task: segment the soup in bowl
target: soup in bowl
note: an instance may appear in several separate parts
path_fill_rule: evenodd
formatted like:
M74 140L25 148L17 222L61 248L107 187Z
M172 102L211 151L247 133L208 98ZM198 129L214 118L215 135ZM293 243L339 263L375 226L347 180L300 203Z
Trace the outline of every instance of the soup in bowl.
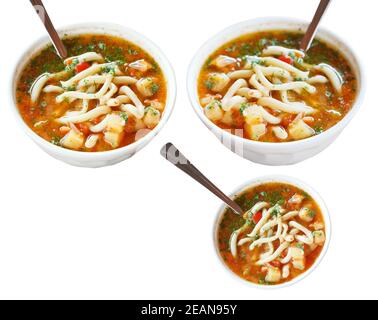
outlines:
M243 150L243 156L255 162L274 165L292 164L310 157L321 151L333 141L354 115L360 102L362 94L361 70L352 51L340 40L326 31L320 31L308 52L304 53L298 49L307 24L279 19L259 19L233 26L208 42L193 61L189 74L188 84L190 97L197 113L209 128L222 139L240 144L239 151Z
M69 55L67 59L61 60L57 55L52 45L45 39L39 42L22 58L17 67L12 89L18 117L26 127L27 131L38 144L55 157L74 165L95 167L113 164L126 159L138 151L156 135L165 123L172 111L175 97L175 82L173 72L168 62L158 48L148 40L132 31L119 26L107 25L100 27L93 25L84 25L68 28L60 32Z
M322 260L328 248L331 234L329 214L325 204L317 193L309 187L301 182L285 177L272 177L259 179L238 190L234 199L245 212L244 216L236 215L231 209L223 207L217 220L215 236L218 254L226 268L239 278L255 286L269 288L278 288L293 284L301 280L313 271Z

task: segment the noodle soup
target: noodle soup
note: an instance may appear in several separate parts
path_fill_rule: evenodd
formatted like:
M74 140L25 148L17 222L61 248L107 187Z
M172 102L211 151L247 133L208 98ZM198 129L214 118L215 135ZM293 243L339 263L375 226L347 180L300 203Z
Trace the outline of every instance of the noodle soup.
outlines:
M320 258L327 243L328 235L322 210L313 198L307 193L291 184L270 182L247 189L236 197L236 201L246 213L243 217L238 216L230 209L226 209L222 215L217 230L217 243L220 256L228 268L239 277L256 285L271 286L282 285L293 281L310 270Z
M22 71L16 87L16 100L19 111L26 124L39 136L57 146L71 150L91 153L109 151L128 146L144 136L158 125L164 112L167 98L167 86L163 72L153 57L136 45L116 36L84 34L63 39L70 57L62 62L50 45L32 58Z
M219 127L250 140L273 143L297 141L313 137L331 128L344 119L354 105L357 97L358 82L351 66L343 55L323 42L315 40L310 50L305 54L297 49L304 34L300 33L279 31L268 31L245 35L226 44L213 53L202 68L198 81L198 95L205 114L215 124Z

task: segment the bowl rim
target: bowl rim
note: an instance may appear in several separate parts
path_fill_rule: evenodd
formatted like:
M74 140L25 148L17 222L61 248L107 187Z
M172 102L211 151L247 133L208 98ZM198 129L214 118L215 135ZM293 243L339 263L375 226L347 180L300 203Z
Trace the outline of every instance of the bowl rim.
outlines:
M235 32L235 30L239 30L238 35L232 38L235 39L240 36L251 34L254 31L243 32L242 30L252 25L258 27L258 23L273 23L285 25L293 24L301 28L308 26L310 22L290 17L261 17L240 22L232 25L222 30L205 42L200 48L190 63L187 75L187 92L193 108L197 115L206 126L218 137L226 137L249 147L256 147L262 150L267 150L284 151L288 148L296 148L305 149L313 145L326 141L344 129L356 115L360 109L365 96L366 89L365 70L363 63L352 47L345 39L337 35L328 29L323 27L318 29L319 38L332 46L332 44L323 39L325 35L336 40L347 48L351 57L356 61L353 64L348 57L345 57L351 64L358 78L359 89L358 94L352 108L344 118L334 126L320 134L307 139L295 141L278 143L255 141L240 137L220 128L206 117L200 104L197 90L198 86L198 77L201 69L205 62L199 59L204 51L206 52L211 44L219 42L225 36ZM266 27L258 30L285 30L285 28L272 28ZM227 40L224 44L233 40Z
M170 118L174 109L177 95L177 85L175 72L169 60L157 44L142 34L128 27L114 23L90 21L82 23L66 25L57 29L58 33L61 37L70 37L70 32L73 32L73 36L84 34L103 34L98 31L103 29L105 35L107 31L120 32L126 36L116 35L132 43L135 42L125 38L129 35L141 42L146 44L146 46L135 44L150 54L154 59L158 56L161 61L160 66L166 79L167 85L167 101L163 115L157 127L150 131L147 135L131 144L124 147L113 150L102 152L88 152L71 150L54 145L41 137L30 128L23 119L16 102L16 86L21 72L20 65L25 65L26 61L31 58L31 52L37 52L50 43L50 38L46 35L33 40L27 47L25 51L20 54L12 70L10 82L10 87L11 107L14 115L20 125L28 136L45 150L53 154L59 154L64 157L74 159L86 161L103 161L116 158L140 149L155 137L163 128ZM75 34L75 30L88 29L88 32L83 31ZM94 29L97 31L89 31Z
M276 290L290 287L302 281L313 273L321 264L328 252L331 243L332 235L332 222L329 210L326 204L318 192L308 184L299 179L283 175L266 175L264 176L255 178L243 184L233 192L231 198L234 198L245 191L251 188L269 183L282 183L294 186L306 192L311 196L321 209L325 223L326 235L326 242L321 253L311 268L299 276L288 282L278 285L267 286L253 283L242 278L233 272L224 261L220 253L218 245L218 230L220 222L228 205L223 204L217 214L216 217L213 230L213 243L218 260L218 262L222 265L224 270L235 280L251 288L266 290Z

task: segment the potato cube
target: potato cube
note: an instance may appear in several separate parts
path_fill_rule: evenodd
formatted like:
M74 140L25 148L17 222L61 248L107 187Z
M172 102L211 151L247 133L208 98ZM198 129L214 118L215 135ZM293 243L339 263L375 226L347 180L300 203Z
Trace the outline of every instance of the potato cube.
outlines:
M314 239L314 243L317 245L324 245L325 241L326 241L326 237L324 231L315 231L314 233L313 231Z
M303 250L300 248L296 247L292 247L290 253L291 251L293 267L296 269L301 270L305 270L305 257L304 250Z
M214 122L221 121L224 115L224 112L217 101L214 101L212 102L206 106L205 111L205 113L208 119Z
M159 123L161 118L161 113L157 110L151 107L150 107L146 109L146 112L143 120L148 129L152 129L156 127Z
M289 201L290 204L296 204L300 205L303 201L305 197L304 196L299 194L295 194Z
M224 73L214 73L210 74L205 84L208 89L214 92L221 92L226 88L230 81L230 78Z
M247 131L247 136L252 140L258 141L259 139L267 133L267 126L264 124L250 125L246 124L245 127L246 133Z
M233 114L232 110L225 112L224 115L221 121L222 121L222 123L229 126L233 126L234 125L234 121Z
M317 133L301 119L296 121L295 121L288 127L289 134L293 139L298 140L306 139L311 137L315 135Z
M254 107L250 106L243 111L243 115L245 119L245 122L249 125L256 125L264 123L264 119L260 111Z
M311 225L309 226L311 227L316 231L323 230L324 228L324 224L320 222L316 222Z
M136 85L138 90L142 95L146 97L150 97L156 94L159 89L159 87L156 83L154 79L150 78L143 78L139 80Z
M106 131L109 131L115 133L122 133L126 124L126 122L123 118L116 114L112 114L109 116L109 120L106 129Z
M105 142L109 144L113 148L118 148L120 144L122 136L122 134L108 131L104 133L104 138Z
M300 219L304 221L309 223L312 222L315 217L315 212L312 210L306 207L305 207L300 210L299 215Z
M282 276L281 274L281 270L277 268L269 267L268 270L267 277L266 275L265 281L269 283L277 283L281 280Z
M79 150L84 144L84 142L85 138L83 134L73 129L71 129L64 138L60 142L63 147L74 150Z

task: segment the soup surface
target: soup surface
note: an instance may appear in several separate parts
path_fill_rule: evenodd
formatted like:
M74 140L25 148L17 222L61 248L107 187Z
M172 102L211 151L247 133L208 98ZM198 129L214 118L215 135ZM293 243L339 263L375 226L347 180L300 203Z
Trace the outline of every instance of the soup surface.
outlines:
M202 69L199 77L198 90L200 101L208 118L221 128L248 139L264 142L287 142L305 139L320 134L334 126L346 116L353 106L356 98L358 83L350 65L346 59L338 52L319 40L315 40L310 50L305 54L298 50L303 34L276 31L250 34L228 43L211 55Z
M323 215L318 205L308 194L294 186L280 183L268 183L250 189L237 196L236 201L246 213L243 217L236 215L231 209L227 209L224 213L217 230L218 244L220 254L229 269L243 279L256 284L265 285L279 285L293 280L311 268L319 257L326 242L326 235Z
M121 38L101 35L82 35L64 39L70 58L64 61L59 58L52 46L47 47L32 59L23 70L17 86L16 98L19 110L24 120L33 131L46 140L58 146L77 151L90 152L98 152L109 151L129 145L144 136L158 125L165 107L167 91L165 78L159 66L153 58L141 48Z

